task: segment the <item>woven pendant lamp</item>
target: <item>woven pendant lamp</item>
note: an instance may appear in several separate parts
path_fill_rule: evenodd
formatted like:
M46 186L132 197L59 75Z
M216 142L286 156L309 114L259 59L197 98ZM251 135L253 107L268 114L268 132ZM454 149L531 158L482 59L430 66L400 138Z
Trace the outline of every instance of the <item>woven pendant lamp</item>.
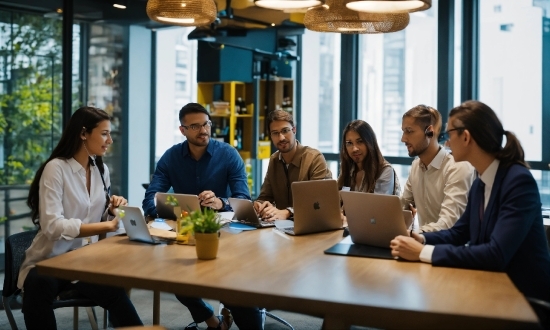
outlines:
M426 10L430 8L433 0L358 0L352 0L345 5L350 9L357 11L372 13L389 13L393 14L398 13L407 13Z
M360 13L346 8L347 0L327 0L325 5L308 9L304 18L304 25L310 30L320 32L333 32L347 34L370 34L394 32L404 29L409 23L409 13L389 14L384 14Z
M320 5L322 3L321 0L255 0L255 5L261 7L270 9L281 10L287 10L300 9L312 7Z
M217 14L216 5L213 0L148 0L146 10L148 16L151 19L158 22L172 25L187 26L199 26L211 24L215 19Z

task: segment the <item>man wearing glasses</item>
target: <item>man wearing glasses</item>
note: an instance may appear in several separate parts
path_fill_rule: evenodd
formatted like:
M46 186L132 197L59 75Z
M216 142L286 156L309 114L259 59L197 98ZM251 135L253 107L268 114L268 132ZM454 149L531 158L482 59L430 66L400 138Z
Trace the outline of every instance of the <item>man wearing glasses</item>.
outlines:
M269 113L266 120L271 140L278 150L270 158L267 173L262 186L260 194L254 204L255 209L264 220L270 221L278 219L291 219L293 215L293 208L291 186L292 182L299 181L330 179L332 175L321 152L313 148L301 145L295 138L296 129L292 115L282 110L276 110Z
M453 157L443 147L438 144L438 138L442 125L441 114L434 108L423 105L419 105L407 111L402 117L402 142L406 145L409 157L417 157L413 162L401 197L401 201L404 208L418 214L418 220L421 232L431 232L451 228L464 212L467 202L468 191L475 177L473 166L466 162L455 162Z
M249 192L244 163L235 148L225 143L210 139L212 122L209 114L204 107L196 103L189 103L179 111L180 132L186 137L186 141L175 145L166 151L157 164L155 172L145 195L142 206L146 215L156 217L157 213L154 202L155 194L159 192L167 192L172 186L174 193L191 194L198 195L201 205L219 211L225 211L230 210L227 197L246 199L251 199ZM231 326L232 318L228 311L224 309L219 317L214 315L212 307L201 299L175 295L177 299L185 305L190 311L194 322L184 329L197 329L197 323L206 322L209 328L225 330ZM226 305L231 311L238 326L244 329L262 329L262 315L258 308L246 308Z

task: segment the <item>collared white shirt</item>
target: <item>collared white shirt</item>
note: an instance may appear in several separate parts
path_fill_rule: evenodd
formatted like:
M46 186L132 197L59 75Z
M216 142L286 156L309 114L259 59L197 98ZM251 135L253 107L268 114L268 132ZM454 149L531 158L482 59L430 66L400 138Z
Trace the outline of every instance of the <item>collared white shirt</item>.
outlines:
M22 288L26 277L29 271L38 262L64 253L83 246L83 238L77 238L80 232L81 223L96 223L107 217L105 207L106 197L98 166L91 166L90 195L86 188L86 171L74 158L66 159L57 158L50 161L45 167L40 180L39 189L39 215L40 229L26 253L25 259L21 267L17 287ZM105 166L104 178L106 186L110 187L109 169Z
M484 210L487 207L496 175L500 162L498 159L495 159L484 172L480 177L480 180L485 184L484 193ZM420 260L427 263L432 263L432 257L435 246L431 245L425 245L422 250L420 254Z
M428 166L424 166L418 157L413 162L401 198L402 205L405 210L409 210L409 204L415 205L420 229L427 232L437 231L451 228L464 212L467 202L468 192L475 177L474 168L467 162L455 162L453 156L442 147Z
M485 184L484 193L484 210L487 207L494 182L499 166L500 162L498 159L495 159L484 172L480 177L480 180Z

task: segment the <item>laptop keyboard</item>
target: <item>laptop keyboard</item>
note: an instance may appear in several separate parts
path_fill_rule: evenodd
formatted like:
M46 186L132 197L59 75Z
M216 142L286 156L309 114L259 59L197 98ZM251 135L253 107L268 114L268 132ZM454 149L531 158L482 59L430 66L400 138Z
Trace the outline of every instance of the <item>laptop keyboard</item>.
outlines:
M245 220L235 220L239 223L240 223L254 227L271 227L275 226L274 222L264 221L260 220L260 226L256 223L244 221Z

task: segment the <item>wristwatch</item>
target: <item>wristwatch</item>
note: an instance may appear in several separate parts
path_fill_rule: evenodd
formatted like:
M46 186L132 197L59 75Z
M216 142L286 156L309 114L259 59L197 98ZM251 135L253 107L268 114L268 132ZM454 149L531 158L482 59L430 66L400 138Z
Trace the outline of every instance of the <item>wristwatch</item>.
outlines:
M216 211L221 211L225 209L226 205L228 205L228 200L224 198L220 197L217 198L220 199L222 203L222 207Z
M289 219L292 219L294 215L294 211L293 207L287 207L286 210L288 210L290 213Z

